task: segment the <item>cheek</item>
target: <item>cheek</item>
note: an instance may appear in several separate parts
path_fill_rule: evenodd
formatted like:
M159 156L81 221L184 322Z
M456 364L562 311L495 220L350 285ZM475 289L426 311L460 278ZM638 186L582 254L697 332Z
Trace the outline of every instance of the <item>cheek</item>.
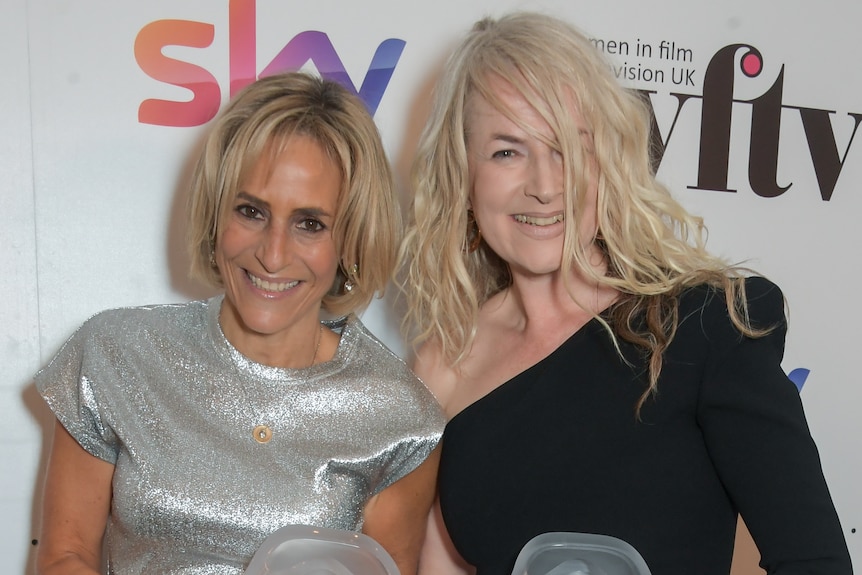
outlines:
M334 249L328 251L321 259L321 267L324 274L334 279L338 269L338 260Z
M335 248L334 241L330 240L309 245L304 248L306 250L304 259L308 262L309 267L313 267L319 275L327 276L331 275L333 279L337 271L339 259Z
M479 169L471 172L470 185L470 205L477 214L480 212L489 213L494 211L504 200L507 193L507 188L512 185L510 179L499 175L493 170L483 169Z
M216 244L214 252L217 261L224 261L232 258L242 251L247 243L247 238L237 226L227 225Z
M510 213L512 210L511 203L507 201L506 194L498 188L480 195L478 193L475 198L473 207L476 220L482 230L498 227L507 224L510 219Z

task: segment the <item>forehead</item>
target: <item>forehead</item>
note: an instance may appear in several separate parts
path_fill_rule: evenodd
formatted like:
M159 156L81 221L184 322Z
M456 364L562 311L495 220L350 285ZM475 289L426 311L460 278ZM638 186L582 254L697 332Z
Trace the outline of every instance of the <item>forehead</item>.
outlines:
M333 200L337 203L341 195L342 173L340 166L331 156L328 150L314 137L300 133L295 133L286 137L273 139L267 143L259 154L245 158L243 170L236 184L226 188L219 207L220 219L227 217L241 192L250 193L268 201L276 197L282 199L303 197L307 199L318 196L320 200Z
M300 131L292 131L284 133L274 134L262 143L259 154L247 156L243 163L242 179L247 179L262 172L270 173L283 158L285 153L289 150L305 149L310 154L336 167L339 165L333 157L332 151L316 135Z
M296 182L314 181L319 183L334 184L336 188L340 187L341 171L324 146L315 138L301 134L294 134L278 145L274 145L271 152L263 154L249 173L243 184L248 185L254 183L264 186L274 180Z
M585 124L579 111L574 93L570 92L559 99L550 94L549 98L544 97L536 90L521 90L511 82L499 76L493 75L482 82L481 87L475 87L468 96L465 105L465 126L469 135L504 129L526 132L534 136L550 140L557 140L556 134L570 125L580 132L586 129ZM521 85L525 84L522 78Z

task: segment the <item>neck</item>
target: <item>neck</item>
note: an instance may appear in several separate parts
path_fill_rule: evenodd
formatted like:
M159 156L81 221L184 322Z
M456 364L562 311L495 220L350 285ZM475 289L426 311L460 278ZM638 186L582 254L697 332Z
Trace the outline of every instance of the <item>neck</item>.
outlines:
M534 276L513 274L513 282L505 296L510 302L514 318L520 316L521 329L525 332L548 329L549 326L570 324L573 318L585 320L604 311L619 295L616 289L601 285L595 280L573 270L568 276L568 287L562 273Z
M290 330L272 334L255 331L245 324L242 319L230 305L223 301L219 316L219 322L222 332L229 343L243 355L257 363L276 368L300 369L309 367L318 361L323 328L317 317L311 317L295 324Z

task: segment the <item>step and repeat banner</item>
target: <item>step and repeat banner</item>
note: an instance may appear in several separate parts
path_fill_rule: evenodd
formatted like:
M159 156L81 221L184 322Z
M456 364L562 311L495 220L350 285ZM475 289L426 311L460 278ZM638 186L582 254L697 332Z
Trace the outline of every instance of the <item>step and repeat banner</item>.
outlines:
M211 295L186 277L184 189L193 155L209 122L231 95L258 76L301 67L339 80L357 91L374 114L404 193L411 156L429 107L429 95L447 52L476 19L517 9L537 10L564 17L582 28L608 56L619 81L648 94L655 117L658 173L684 205L707 220L711 250L733 261L745 262L781 285L788 297L790 328L784 367L800 391L855 564L862 566L862 493L859 488L862 465L862 387L857 386L862 268L857 250L862 243L862 75L857 72L862 4L840 0L768 2L764 1L618 0L612 2L481 0L396 1L172 0L125 1L4 0L4 16L0 25L0 62L4 71L0 96L0 246L0 364L5 374L0 383L0 571L12 574L30 573L38 529L40 483L52 419L33 388L31 377L84 319L104 308L194 299ZM397 332L399 318L390 299L376 301L363 316L370 328L402 356L410 354ZM734 573L758 573L756 554L742 536Z

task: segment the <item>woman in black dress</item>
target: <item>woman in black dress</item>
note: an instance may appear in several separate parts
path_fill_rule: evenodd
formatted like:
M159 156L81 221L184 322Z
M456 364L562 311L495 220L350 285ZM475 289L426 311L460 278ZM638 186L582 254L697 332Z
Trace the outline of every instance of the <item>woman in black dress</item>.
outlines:
M726 575L730 569L737 516L741 513L762 554L762 566L770 573L851 573L850 558L796 389L781 368L785 332L784 299L778 287L706 252L703 222L686 211L655 178L650 166L648 112L636 95L621 88L591 42L564 22L532 13L479 21L448 61L417 155L412 221L402 253L410 322L420 330L416 370L442 403L451 419L444 434L438 502L423 558L424 574L508 575L522 546L537 534L554 531L592 532L622 538L641 552L654 575Z

